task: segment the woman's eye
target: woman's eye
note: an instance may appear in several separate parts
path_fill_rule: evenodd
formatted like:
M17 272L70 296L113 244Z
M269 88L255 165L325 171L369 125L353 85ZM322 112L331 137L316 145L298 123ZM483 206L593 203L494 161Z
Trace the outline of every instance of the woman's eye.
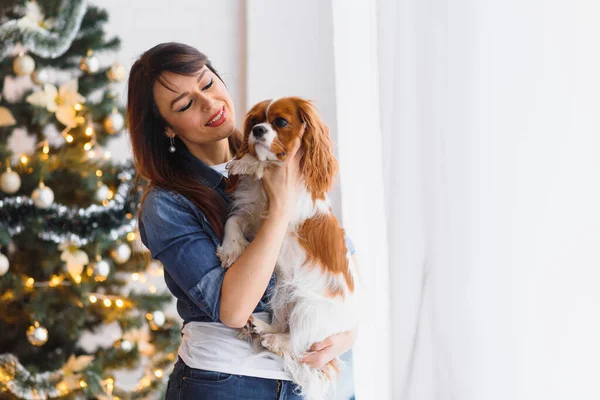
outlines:
M180 109L179 110L180 114L181 113L185 111L190 108L192 104L192 100L190 100L187 104L187 105Z
M274 120L274 125L280 128L282 128L288 125L288 122L284 119L280 117L279 117Z
M212 88L213 83L213 79L211 78L210 82L205 86L202 89L203 91L209 89L211 86Z

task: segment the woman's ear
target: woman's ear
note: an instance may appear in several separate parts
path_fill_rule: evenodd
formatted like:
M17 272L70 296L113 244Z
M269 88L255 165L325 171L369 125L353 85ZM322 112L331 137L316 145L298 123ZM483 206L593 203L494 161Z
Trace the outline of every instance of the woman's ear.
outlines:
M176 135L170 127L166 127L165 132L166 136L170 139L174 138Z

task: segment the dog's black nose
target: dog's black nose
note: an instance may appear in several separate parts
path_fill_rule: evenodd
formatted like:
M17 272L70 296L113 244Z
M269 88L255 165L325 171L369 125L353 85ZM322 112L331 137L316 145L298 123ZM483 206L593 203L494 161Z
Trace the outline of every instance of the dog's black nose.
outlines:
M256 139L260 139L263 135L264 136L267 131L267 130L264 126L260 125L258 125L253 127L252 132L254 136Z

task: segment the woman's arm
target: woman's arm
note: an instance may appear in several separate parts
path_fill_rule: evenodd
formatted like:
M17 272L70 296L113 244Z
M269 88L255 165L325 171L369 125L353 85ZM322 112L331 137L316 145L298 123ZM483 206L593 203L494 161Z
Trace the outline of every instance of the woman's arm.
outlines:
M298 151L301 141L297 139L284 166L272 168L265 171L262 181L269 200L268 216L255 237L242 254L231 266L225 274L221 290L220 318L222 323L230 327L239 328L244 326L266 290L275 266L279 251L287 230L291 214L296 201L296 192L300 177L299 161L301 156Z
M247 322L249 317L262 297L267 287L274 269L280 248L289 223L289 217L285 211L277 210L269 210L269 214L253 240L238 259L227 271L224 278L221 293L220 319L222 323L230 327L237 328L243 327Z

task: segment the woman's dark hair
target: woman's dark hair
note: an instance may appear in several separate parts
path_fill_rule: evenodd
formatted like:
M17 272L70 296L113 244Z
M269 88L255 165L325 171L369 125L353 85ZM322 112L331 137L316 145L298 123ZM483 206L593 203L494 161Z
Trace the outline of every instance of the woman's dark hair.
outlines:
M205 216L218 237L222 237L228 210L225 201L215 190L205 186L192 176L189 164L186 163L185 157L178 156L169 152L169 140L165 133L168 124L159 112L153 93L153 88L156 81L168 87L161 75L165 71L193 77L204 65L222 80L205 55L194 48L184 44L171 42L160 44L146 51L133 65L130 73L128 87L127 119L136 170L139 176L149 181L146 191L155 186L180 193L192 201ZM236 131L228 139L231 152L235 154L241 144L241 134ZM174 145L185 146L176 136Z

